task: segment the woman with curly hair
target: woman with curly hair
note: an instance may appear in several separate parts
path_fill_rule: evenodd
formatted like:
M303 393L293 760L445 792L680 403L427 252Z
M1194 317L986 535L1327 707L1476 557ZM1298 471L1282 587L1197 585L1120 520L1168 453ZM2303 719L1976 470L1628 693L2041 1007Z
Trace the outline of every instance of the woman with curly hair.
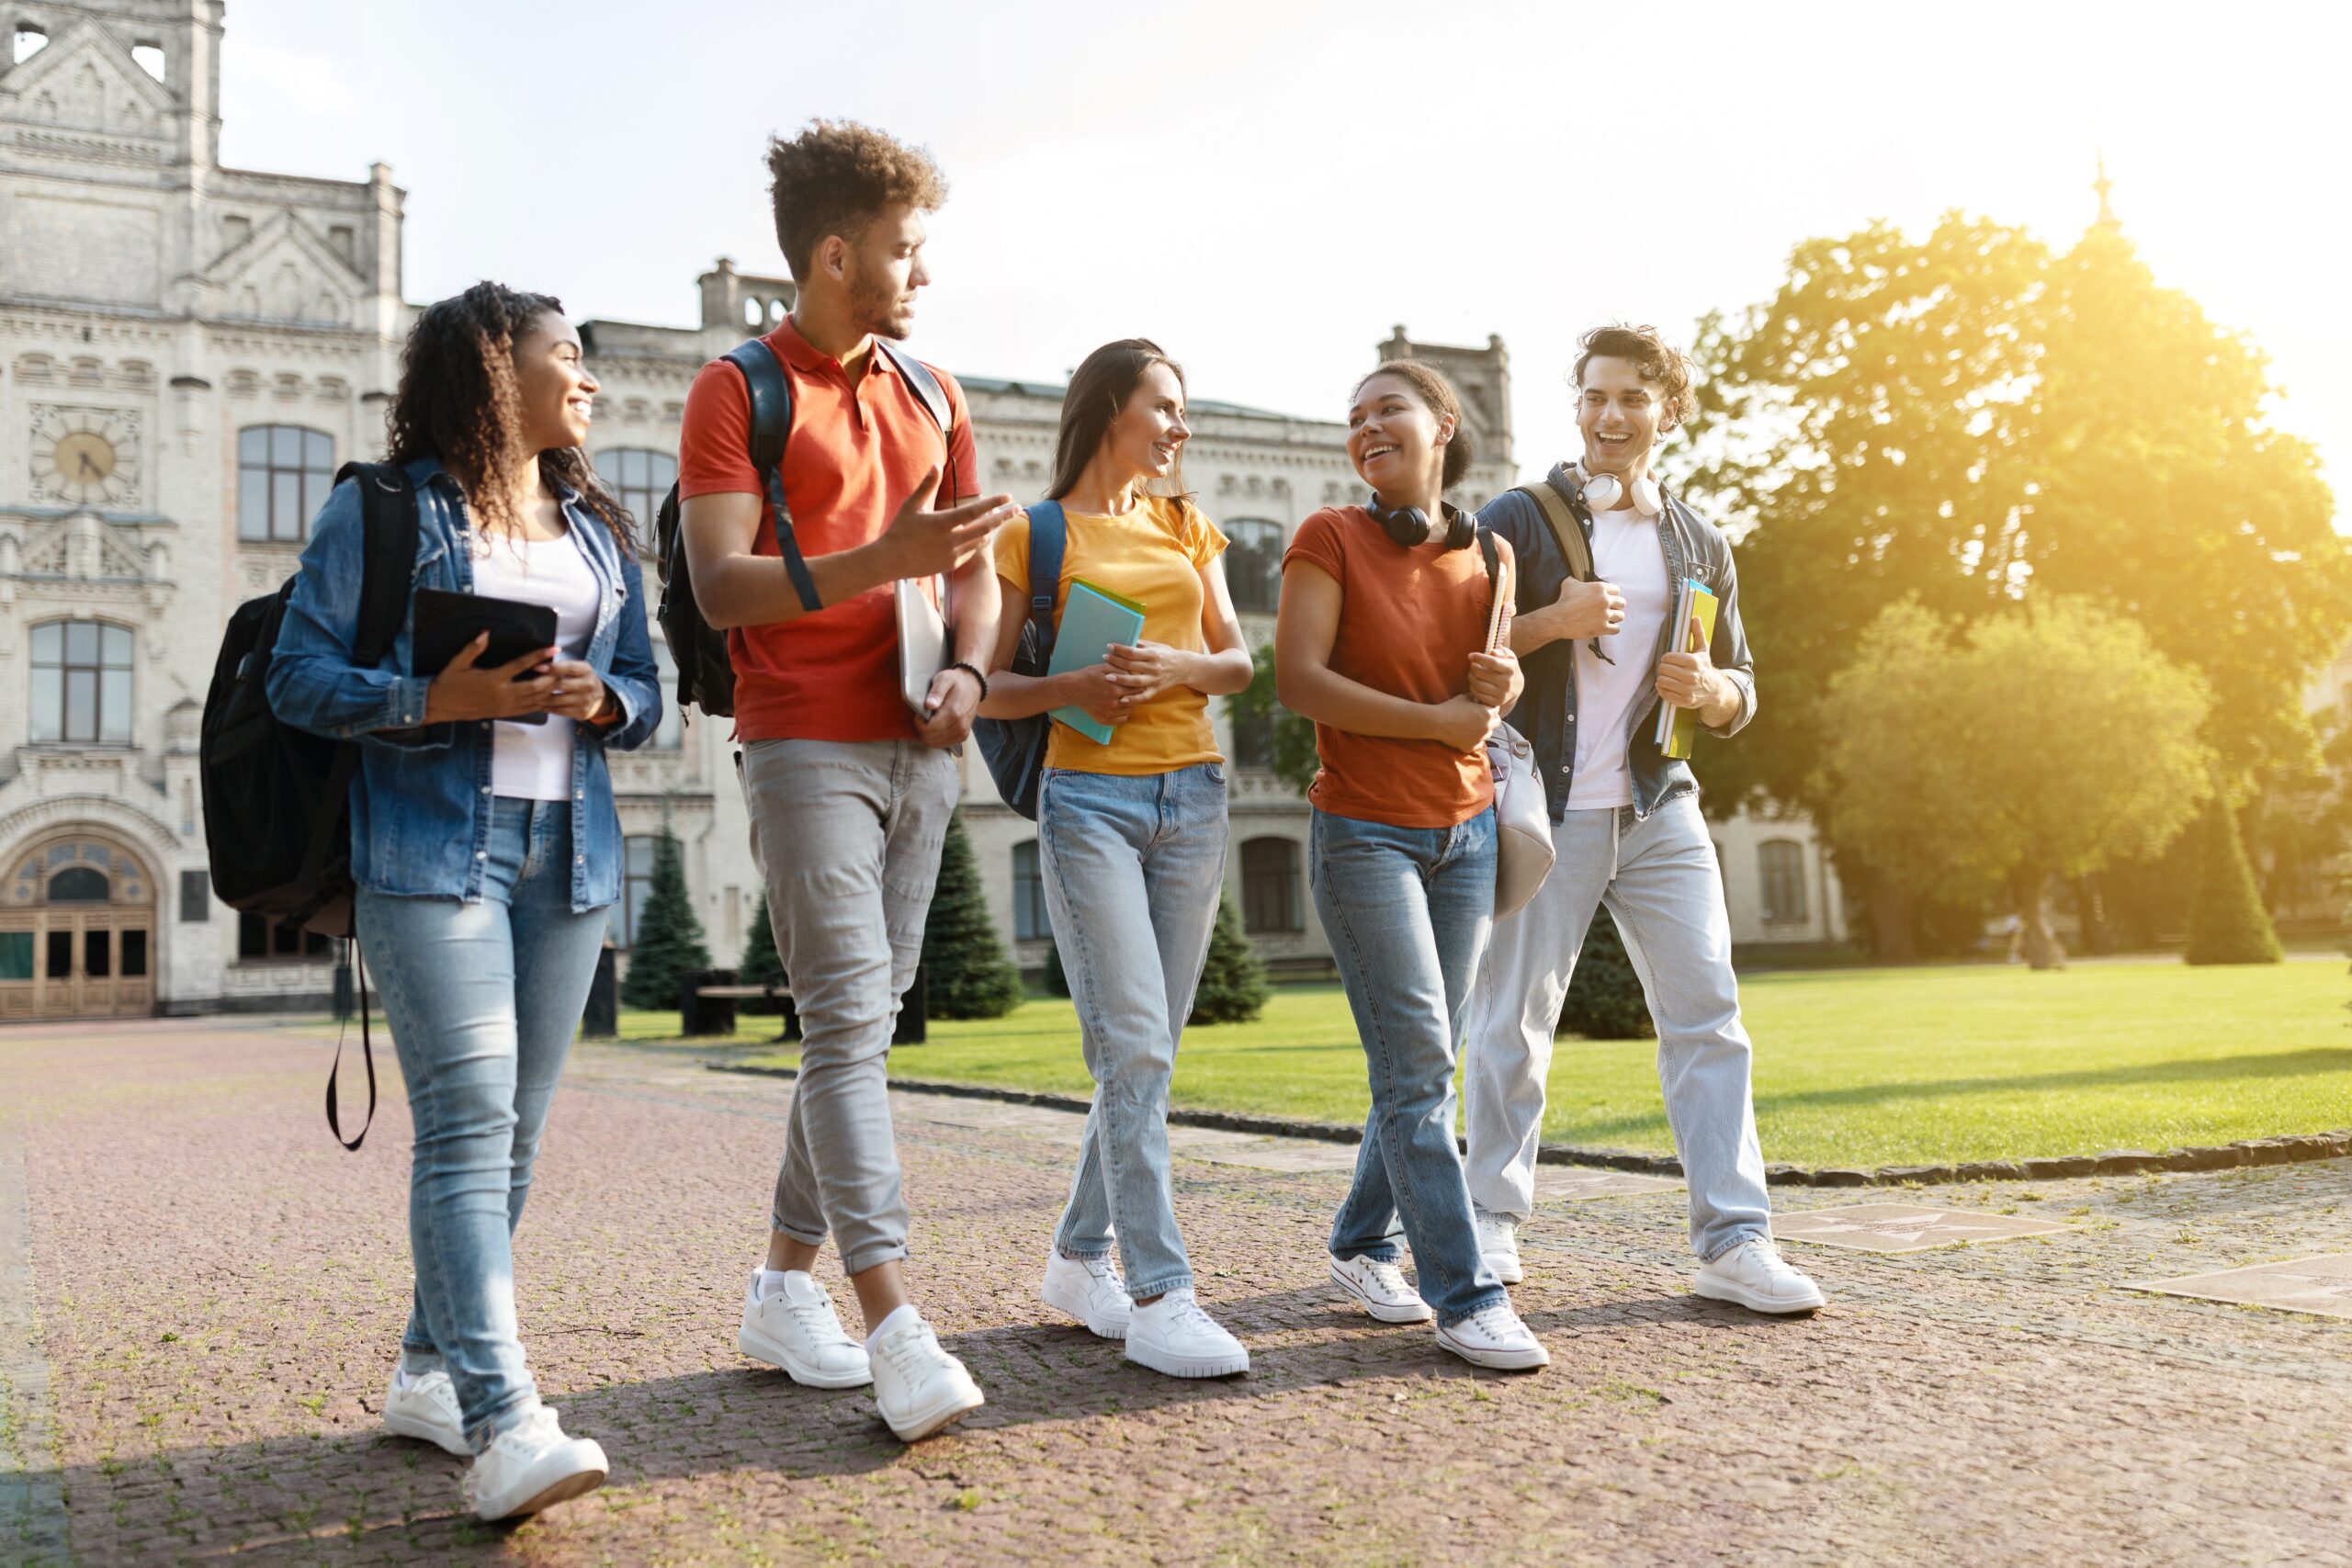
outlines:
M607 1472L598 1443L568 1437L537 1395L517 1333L510 1251L556 1082L581 1017L612 905L621 894L621 840L605 754L650 739L662 713L628 516L595 479L582 451L597 385L558 299L484 282L425 310L410 336L389 422L390 457L413 489L418 522L413 585L526 601L555 610L555 645L485 666L486 633L436 671L414 667L413 611L380 665L354 662L367 540L359 477L339 483L316 519L269 671L268 697L282 721L362 747L349 801L357 932L381 993L405 1079L414 1129L409 1220L415 1277L413 1309L383 1411L386 1428L473 1458L474 1509L485 1520L523 1515L595 1488Z

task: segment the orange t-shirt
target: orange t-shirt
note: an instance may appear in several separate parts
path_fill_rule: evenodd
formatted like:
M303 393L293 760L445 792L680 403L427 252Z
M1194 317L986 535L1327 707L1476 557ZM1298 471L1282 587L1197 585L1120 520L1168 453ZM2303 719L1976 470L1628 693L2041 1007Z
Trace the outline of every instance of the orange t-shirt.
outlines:
M1380 692L1420 703L1440 702L1468 692L1469 656L1484 648L1491 595L1481 549L1444 549L1438 543L1399 547L1362 506L1325 507L1300 524L1284 556L1284 570L1303 559L1338 581L1344 600L1329 665L1333 671ZM1408 828L1446 828L1467 821L1487 807L1493 796L1492 774L1483 747L1459 752L1442 741L1365 736L1318 723L1315 728L1320 767L1308 795L1314 807L1333 815Z
M785 367L795 408L781 468L783 488L802 555L810 558L863 546L878 537L928 468L947 460L940 504L978 494L975 449L966 401L955 379L933 368L951 405L953 452L916 391L878 348L870 353L865 374L853 385L839 360L810 346L788 319L764 339ZM898 649L892 591L887 584L796 620L732 629L728 643L736 678L736 729L740 739L901 739L917 736L915 717L899 694ZM681 499L713 493L765 493L749 454L750 398L735 367L716 360L700 372L687 398L678 457ZM755 551L778 556L773 511L763 501Z

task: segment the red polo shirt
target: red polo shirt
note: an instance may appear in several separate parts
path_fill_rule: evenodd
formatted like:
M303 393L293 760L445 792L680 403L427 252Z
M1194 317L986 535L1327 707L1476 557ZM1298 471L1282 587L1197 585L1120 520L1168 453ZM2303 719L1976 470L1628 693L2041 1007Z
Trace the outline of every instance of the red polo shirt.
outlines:
M964 396L955 379L933 367L952 408L953 451L944 454L943 433L885 353L870 352L865 372L853 381L839 360L809 345L788 319L765 338L788 377L795 411L781 468L783 488L803 557L812 558L860 547L878 538L927 469L947 459L940 505L978 494L975 448ZM732 629L728 639L736 679L736 728L741 739L900 739L917 735L913 715L900 697L892 591L887 584L796 620ZM741 376L732 366L715 360L700 372L687 398L678 457L681 499L713 493L765 493L749 455L749 397ZM773 510L763 501L754 551L777 556Z

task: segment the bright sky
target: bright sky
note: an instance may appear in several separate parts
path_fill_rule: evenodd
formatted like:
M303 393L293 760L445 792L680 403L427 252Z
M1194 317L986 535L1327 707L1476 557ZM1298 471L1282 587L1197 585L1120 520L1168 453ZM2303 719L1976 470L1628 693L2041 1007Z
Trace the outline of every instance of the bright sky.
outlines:
M831 3L407 0L397 6L230 0L224 51L223 158L242 166L357 178L380 159L407 190L406 294L427 301L484 276L561 295L575 313L685 325L697 314L692 279L722 253L746 270L780 272L764 195L763 140L817 115L862 118L933 149L954 189L932 224L932 272L912 341L924 356L967 374L1058 378L1100 341L1148 334L1185 363L1194 395L1331 418L1395 322L1424 340L1475 344L1499 333L1512 354L1518 461L1535 471L1569 446L1565 371L1577 330L1611 316L1656 322L1687 340L1699 315L1769 298L1795 241L1890 218L1918 232L1950 207L2030 227L2063 245L2091 220L2094 150L2103 144L2118 213L2159 276L2267 349L2286 392L2276 419L2318 442L2339 490L2352 472L2352 318L2344 308L2346 14L2324 6L1860 5L1259 4Z

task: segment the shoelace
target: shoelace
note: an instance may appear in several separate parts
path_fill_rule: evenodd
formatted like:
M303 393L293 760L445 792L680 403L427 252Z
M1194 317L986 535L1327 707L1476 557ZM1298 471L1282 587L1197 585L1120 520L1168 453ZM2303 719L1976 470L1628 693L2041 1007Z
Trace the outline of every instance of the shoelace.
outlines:
M900 1331L879 1347L899 1377L912 1382L920 1364L931 1360L937 1350L935 1336L928 1324L922 1324L913 1328Z
M820 1344L850 1343L849 1337L826 1301L793 1302L786 1299L784 1304L812 1342Z
M1400 1296L1411 1294L1399 1265L1394 1261L1366 1258L1362 1260L1370 1270L1376 1283L1385 1291Z
M1188 1301L1175 1311L1175 1321L1170 1325L1173 1330L1215 1333L1219 1332L1219 1325L1199 1305L1197 1301Z
M1523 1325L1510 1309L1498 1303L1488 1304L1476 1311L1467 1321L1467 1325L1488 1338L1498 1342L1514 1337L1525 1332Z

